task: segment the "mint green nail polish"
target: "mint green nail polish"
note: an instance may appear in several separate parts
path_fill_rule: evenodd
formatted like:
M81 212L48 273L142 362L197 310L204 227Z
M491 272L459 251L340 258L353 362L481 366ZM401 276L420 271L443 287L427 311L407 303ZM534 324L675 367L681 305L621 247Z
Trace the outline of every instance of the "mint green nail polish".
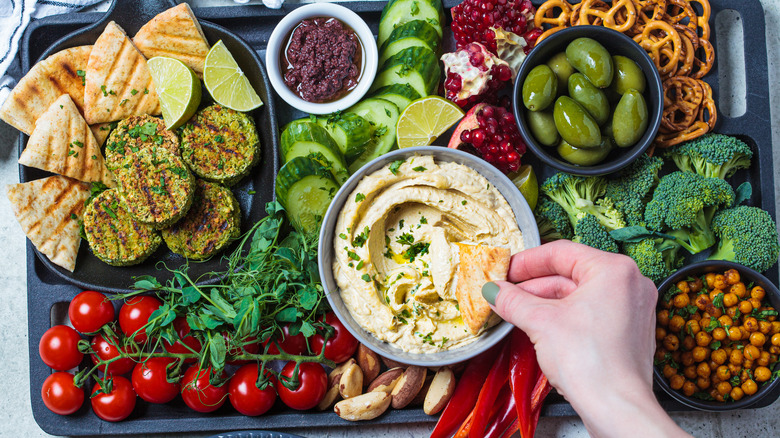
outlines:
M500 290L499 286L495 283L491 282L488 282L483 285L482 290L482 295L491 305L495 305L496 298Z

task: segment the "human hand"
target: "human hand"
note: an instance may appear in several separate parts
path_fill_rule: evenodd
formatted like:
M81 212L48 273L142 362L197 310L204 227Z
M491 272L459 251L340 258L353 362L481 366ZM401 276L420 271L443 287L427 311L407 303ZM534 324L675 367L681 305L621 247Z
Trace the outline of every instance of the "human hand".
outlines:
M599 251L589 247L567 241L557 241L513 255L507 282L497 282L500 291L489 283L483 288L483 294L500 316L525 331L534 344L540 366L551 383L572 405L582 418L590 432L597 436L637 436L637 421L647 420L647 428L638 429L655 437L654 430L663 436L686 435L669 418L658 404L652 392L652 364L655 345L654 333L657 290L652 281L641 275L635 263L626 256Z

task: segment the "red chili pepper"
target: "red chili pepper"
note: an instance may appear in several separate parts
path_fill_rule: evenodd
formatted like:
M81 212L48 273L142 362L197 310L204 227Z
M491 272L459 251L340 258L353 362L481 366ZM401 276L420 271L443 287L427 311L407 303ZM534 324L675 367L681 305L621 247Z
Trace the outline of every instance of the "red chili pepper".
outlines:
M520 434L522 438L532 438L540 417L541 409L544 400L552 388L544 374L541 374L538 379L534 388L531 398L531 404L532 412L531 421L532 425L531 429L530 436ZM507 438L509 437L519 430L519 422L517 418L512 423L500 437L501 438Z
M525 333L516 328L511 334L511 353L509 369L509 380L517 409L518 423L522 438L529 438L533 436L533 421L532 394L536 383L541 372L537 361L533 344Z
M484 436L486 427L490 418L490 411L495 405L498 395L509 379L509 370L511 342L504 342L502 350L494 363L480 392L474 411L474 416L469 437L472 438L480 438Z
M495 415L492 415L487 431L484 438L498 438L517 420L516 405L515 400L508 385L505 385L496 401L497 408Z
M475 406L482 387L502 346L498 345L469 361L457 385L452 397L440 417L432 433L430 438L449 438L460 428Z

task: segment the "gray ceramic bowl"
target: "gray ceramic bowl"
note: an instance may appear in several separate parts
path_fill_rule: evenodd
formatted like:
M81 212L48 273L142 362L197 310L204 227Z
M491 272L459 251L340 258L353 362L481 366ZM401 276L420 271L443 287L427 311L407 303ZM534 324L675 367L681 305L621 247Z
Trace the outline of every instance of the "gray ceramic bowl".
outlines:
M402 149L387 154L368 163L352 176L339 190L326 213L320 233L318 262L320 276L328 300L335 313L346 327L361 343L381 356L410 365L431 366L440 366L452 364L467 360L485 351L503 339L512 329L512 325L506 322L502 322L489 330L473 343L457 349L433 353L419 354L406 352L397 347L378 339L358 325L351 316L342 299L332 271L334 254L333 245L334 232L338 216L348 197L363 177L376 171L393 161L419 155L431 155L438 161L453 162L465 165L473 169L486 178L507 200L514 213L523 236L525 249L541 245L537 226L532 212L528 204L511 181L493 166L479 158L461 151L442 147L429 146Z

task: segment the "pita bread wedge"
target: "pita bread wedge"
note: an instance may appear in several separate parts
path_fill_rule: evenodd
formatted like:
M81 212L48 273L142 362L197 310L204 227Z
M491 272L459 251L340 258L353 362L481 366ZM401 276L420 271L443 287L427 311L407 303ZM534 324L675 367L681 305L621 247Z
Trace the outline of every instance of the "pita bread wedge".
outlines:
M14 88L0 109L0 118L11 125L28 135L33 131L36 119L60 96L64 94L69 94L80 111L84 106L84 76L92 46L81 46L63 50L52 55L33 66Z
M100 123L96 124L90 125L90 129L98 143L98 145L102 147L110 133L111 128L109 123Z
M491 316L492 311L481 292L482 287L486 282L504 280L506 279L510 260L510 250L506 248L481 245L470 245L458 243L459 253L459 266L455 293L464 322L468 330L473 334L479 333Z
M33 167L73 178L85 182L99 181L110 187L115 186L113 175L105 165L105 161L97 141L68 94L60 96L38 119L27 144L19 159L19 163L29 167Z
M75 263L80 243L79 228L79 220L84 209L84 204L90 193L89 185L64 176L53 176L26 183L7 185L7 194L12 206L14 213L24 232L38 250L45 255L54 263L72 272L75 267Z
M133 115L150 114L155 115L160 113L160 105L146 60L119 26L112 21L107 26L96 42L90 55L86 72L85 99L85 118L89 124L117 121Z
M187 3L182 3L177 6L160 13L142 27L133 38L134 43L147 59L157 56L165 56L180 60L191 68L198 76L202 78L205 58L209 50L209 45L193 12Z

